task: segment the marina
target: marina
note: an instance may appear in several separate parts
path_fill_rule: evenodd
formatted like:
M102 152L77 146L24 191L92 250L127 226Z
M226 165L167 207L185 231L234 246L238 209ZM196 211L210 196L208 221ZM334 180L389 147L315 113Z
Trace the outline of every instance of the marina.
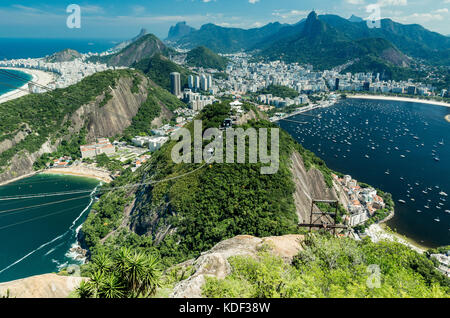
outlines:
M449 212L450 206L446 199L450 186L450 148L445 138L450 135L450 125L443 119L450 109L446 107L417 103L381 100L349 99L341 100L331 107L314 109L305 114L314 116L293 115L292 122L280 121L280 126L285 129L306 148L314 152L325 161L331 169L354 176L358 179L375 187L391 193L396 204L396 215L387 224L398 232L415 240L420 244L432 247L450 244L450 217ZM306 123L295 123L296 120Z

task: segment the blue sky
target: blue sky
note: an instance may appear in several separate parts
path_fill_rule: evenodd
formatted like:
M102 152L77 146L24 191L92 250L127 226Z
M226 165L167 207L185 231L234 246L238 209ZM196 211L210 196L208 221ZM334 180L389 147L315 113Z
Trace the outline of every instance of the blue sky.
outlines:
M381 17L389 17L401 23L418 23L431 30L450 35L450 0L282 0L107 0L94 1L76 0L65 1L57 0L50 1L30 0L17 1L1 0L0 5L0 37L69 38L99 38L124 39L133 37L142 27L162 38L166 38L169 27L179 21L184 21L197 28L206 23L213 23L224 26L248 28L261 26L270 22L294 23L305 17L314 8L319 14L328 13L337 14L347 19L352 13L362 17L370 16L366 11L367 4L379 4ZM69 4L78 4L81 8L81 29L69 29L66 25L67 16L66 9Z

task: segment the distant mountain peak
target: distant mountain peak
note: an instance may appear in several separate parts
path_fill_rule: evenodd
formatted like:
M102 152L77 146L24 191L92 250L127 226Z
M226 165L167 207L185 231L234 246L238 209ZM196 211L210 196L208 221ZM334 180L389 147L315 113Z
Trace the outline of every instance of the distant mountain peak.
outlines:
M144 36L148 34L148 31L144 28L142 28L139 34L130 41L133 42Z
M313 12L309 13L304 25L301 36L306 37L313 38L311 37L316 37L321 34L326 32L327 28L327 24L320 20L319 20L318 16L315 11L311 11Z
M314 10L310 12L307 17L307 21L310 20L318 20L318 16L316 12Z
M178 22L175 26L171 26L169 30L167 40L175 40L180 38L194 31L196 31L196 29L190 26L185 22L187 21L180 21L182 22Z
M364 19L353 14L352 14L350 18L348 18L348 21L353 22L363 22L364 20Z

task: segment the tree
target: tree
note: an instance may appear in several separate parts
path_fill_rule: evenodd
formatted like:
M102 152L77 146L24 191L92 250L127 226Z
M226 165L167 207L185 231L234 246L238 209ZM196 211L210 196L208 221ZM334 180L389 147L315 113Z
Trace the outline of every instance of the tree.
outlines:
M149 297L155 294L156 289L159 285L160 276L159 269L159 261L156 257L139 252L124 247L119 250L111 257L105 253L99 253L93 260L91 264L92 267L89 281L81 283L77 291L78 296L82 298L118 298L129 297L133 298L142 297Z

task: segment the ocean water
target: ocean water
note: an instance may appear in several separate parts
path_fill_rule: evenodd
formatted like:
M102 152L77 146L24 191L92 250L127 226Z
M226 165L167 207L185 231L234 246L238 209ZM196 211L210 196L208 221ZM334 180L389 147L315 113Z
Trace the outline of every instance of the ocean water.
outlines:
M8 70L8 72L18 76L27 80L16 79L5 75L0 73L0 95L1 95L14 90L21 87L25 84L32 79L32 76L26 73L20 71L14 70Z
M103 52L113 47L123 40L117 39L118 40L112 39L35 39L13 38L0 38L0 60L8 59L31 58L36 58L43 57L68 48L73 49L81 53L98 53Z
M307 113L318 117L304 116L300 115L289 118L300 123L281 121L280 126L286 130L306 148L314 152L325 161L331 169L350 175L360 181L391 193L396 203L395 217L387 224L392 228L426 246L432 247L450 244L450 125L444 118L450 112L450 108L417 103L352 99L348 99L328 108L314 110ZM397 200L405 200L404 204Z
M0 282L8 281L30 276L57 271L63 267L73 264L80 264L81 260L76 260L75 256L68 253L70 248L77 242L76 235L90 210L95 199L93 191L99 185L99 181L91 179L71 176L53 175L36 175L0 187L0 199L7 196L28 195L78 190L87 190L83 193L55 196L13 200L0 200Z

